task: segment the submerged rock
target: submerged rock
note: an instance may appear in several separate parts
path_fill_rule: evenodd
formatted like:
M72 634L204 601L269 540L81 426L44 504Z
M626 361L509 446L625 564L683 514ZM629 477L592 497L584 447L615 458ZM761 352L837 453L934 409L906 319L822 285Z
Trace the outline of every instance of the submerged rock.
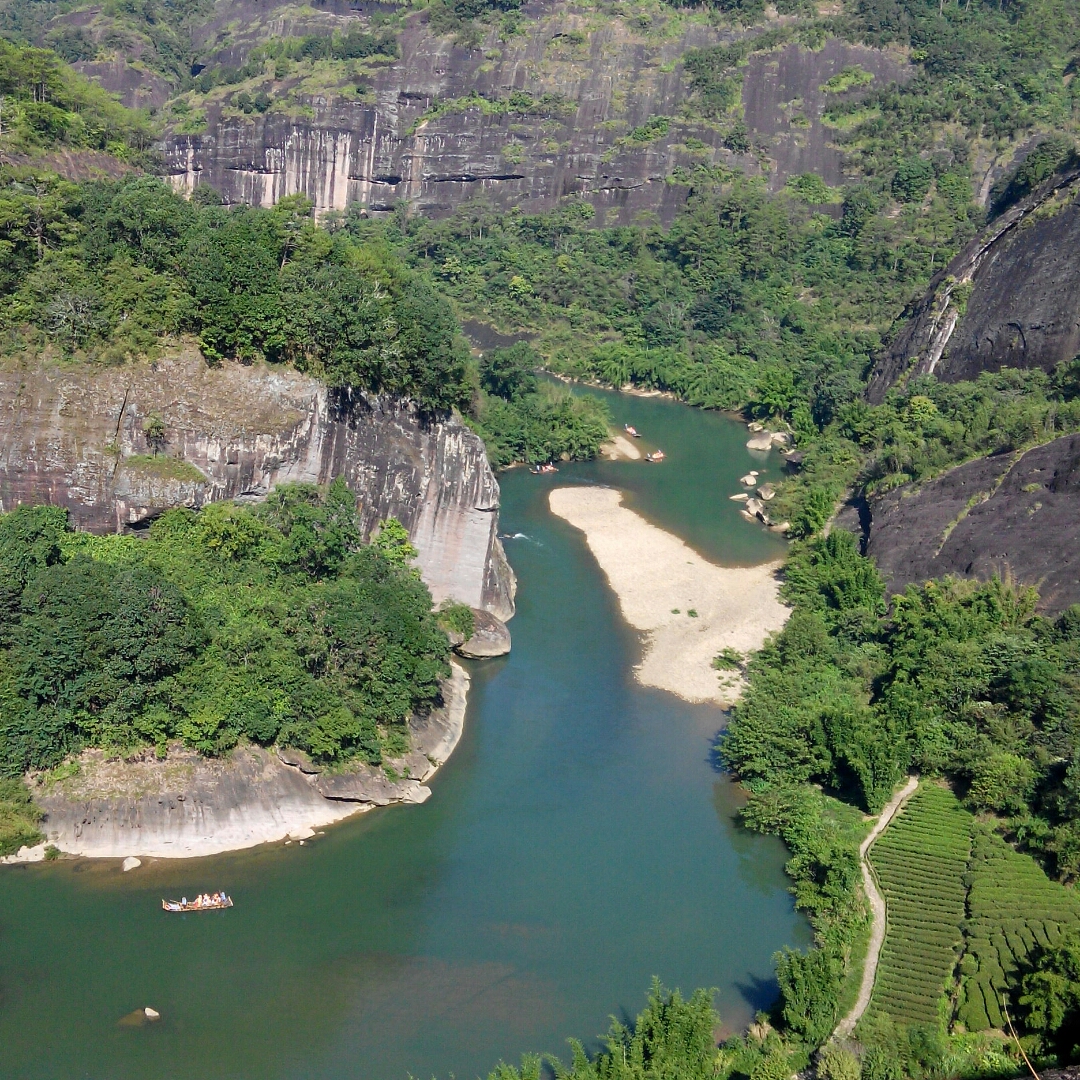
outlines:
M508 654L511 648L511 636L506 624L486 611L473 608L474 624L474 632L470 638L455 646L455 652L464 657L474 659L490 658Z

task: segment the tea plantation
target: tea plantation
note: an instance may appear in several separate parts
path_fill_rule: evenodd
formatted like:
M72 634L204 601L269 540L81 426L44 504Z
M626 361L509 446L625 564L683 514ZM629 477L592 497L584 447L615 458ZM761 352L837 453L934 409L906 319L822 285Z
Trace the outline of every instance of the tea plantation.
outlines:
M871 850L871 861L887 904L888 924L868 1015L881 1012L903 1023L936 1023L940 1016L940 1002L954 970L962 938L966 891L963 880L971 852L972 816L962 809L951 791L931 783L921 787Z
M1080 895L1049 879L1033 859L1014 850L987 825L977 821L946 787L930 783L923 785L871 849L870 858L887 904L888 922L868 1017L883 1014L902 1024L959 1024L971 1032L1004 1027L1001 996L1009 992L1014 1000L1019 972L1035 949L1057 943L1065 930L1080 924Z
M1015 851L984 826L977 826L967 881L969 888L966 950L960 966L962 985L956 1019L970 1030L1002 1027L1001 994L1014 984L1016 973L1036 948L1056 944L1063 931L1080 923L1080 899L1074 891L1049 879L1032 859Z

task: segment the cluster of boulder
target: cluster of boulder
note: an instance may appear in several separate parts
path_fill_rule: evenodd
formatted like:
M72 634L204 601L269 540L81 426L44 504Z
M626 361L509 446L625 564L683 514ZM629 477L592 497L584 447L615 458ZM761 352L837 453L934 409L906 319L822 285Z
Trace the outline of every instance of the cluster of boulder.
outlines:
M774 447L781 448L790 447L792 441L790 433L779 431L768 431L761 423L753 422L748 425L752 437L746 443L748 450L767 451Z
M744 503L740 513L748 520L757 520L774 531L785 532L791 525L787 522L774 522L766 511L766 504L775 497L776 491L772 483L759 483L760 474L758 470L751 470L739 480L746 488L756 488L754 494L743 492L730 496L731 500ZM758 429L747 445L755 449L769 449L774 443L779 446L786 445L790 442L790 436L782 432L768 432L763 430L761 424L750 424L751 430ZM766 437L769 441L767 445L753 445L756 440L763 441Z

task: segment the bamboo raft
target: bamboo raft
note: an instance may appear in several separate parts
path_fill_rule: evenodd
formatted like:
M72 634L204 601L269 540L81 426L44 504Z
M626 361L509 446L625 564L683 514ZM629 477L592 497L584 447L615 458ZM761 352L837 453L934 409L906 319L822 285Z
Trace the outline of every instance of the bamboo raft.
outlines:
M222 910L233 906L232 898L222 893L211 896L197 898L193 901L188 901L186 897L179 901L162 899L162 909L168 912L195 912L215 910Z

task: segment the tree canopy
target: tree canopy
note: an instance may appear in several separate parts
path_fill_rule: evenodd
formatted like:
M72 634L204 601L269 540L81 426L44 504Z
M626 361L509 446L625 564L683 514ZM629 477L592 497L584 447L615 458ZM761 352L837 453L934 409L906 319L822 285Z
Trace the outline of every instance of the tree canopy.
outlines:
M204 753L222 753L240 741L296 746L327 764L357 758L377 764L385 751L402 751L407 745L404 723L410 713L436 703L448 665L448 641L431 610L430 594L408 562L411 551L389 521L374 544L361 543L353 496L340 480L324 491L303 484L280 487L258 508L213 504L197 514L180 508L161 515L145 540L120 535L101 537L71 531L64 511L53 507L23 507L0 517L0 774L15 778L28 769L47 769L86 745L124 749L180 739Z

